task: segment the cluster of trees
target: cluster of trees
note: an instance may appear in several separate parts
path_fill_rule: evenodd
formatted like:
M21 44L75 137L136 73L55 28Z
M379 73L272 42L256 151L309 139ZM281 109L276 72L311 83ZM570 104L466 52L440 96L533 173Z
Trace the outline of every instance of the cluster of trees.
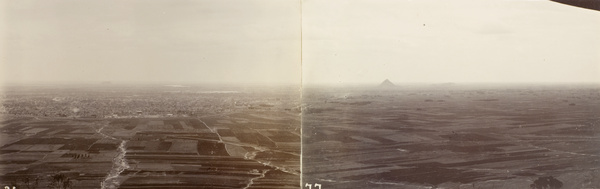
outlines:
M48 182L47 188L56 189L72 189L73 187L73 181L66 175L62 173L55 173L57 174L50 175L48 179L49 179L49 184ZM16 180L11 183L11 185L15 188L31 189L35 189L39 188L39 185L41 181L42 183L42 178L38 176L34 176L36 177L24 177ZM43 187L41 188L45 188L47 187Z
M562 182L551 176L547 176L549 177L540 177L533 182L530 186L531 189L558 189L562 188L563 184Z

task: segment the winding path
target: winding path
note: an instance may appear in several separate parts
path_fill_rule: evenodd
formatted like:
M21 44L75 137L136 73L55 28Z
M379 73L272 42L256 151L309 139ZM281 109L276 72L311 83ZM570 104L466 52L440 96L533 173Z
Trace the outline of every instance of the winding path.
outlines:
M120 174L125 170L129 168L129 166L125 158L126 152L127 154L126 147L127 140L123 140L110 136L106 134L102 133L102 131L106 125L103 125L101 128L94 130L99 134L105 138L115 140L119 140L121 141L119 146L117 155L113 159L113 164L112 168L109 172L105 178L101 183L101 189L112 189L117 188L120 184L118 179L117 179Z

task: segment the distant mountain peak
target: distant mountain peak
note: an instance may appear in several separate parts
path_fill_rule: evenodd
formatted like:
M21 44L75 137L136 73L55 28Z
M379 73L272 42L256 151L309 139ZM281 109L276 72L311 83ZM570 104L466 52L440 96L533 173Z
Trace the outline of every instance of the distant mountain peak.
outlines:
M383 87L394 87L395 85L390 81L388 80L390 79L387 79L385 80L378 86Z

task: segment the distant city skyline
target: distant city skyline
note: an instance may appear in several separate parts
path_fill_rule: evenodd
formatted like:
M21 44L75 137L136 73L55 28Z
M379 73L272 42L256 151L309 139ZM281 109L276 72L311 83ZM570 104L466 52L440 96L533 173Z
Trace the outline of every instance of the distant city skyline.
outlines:
M186 0L124 1L25 0L0 2L0 25L5 26L0 32L0 81L4 83L146 83L169 84L216 83L273 84L378 84L387 79L395 83L467 83L478 82L513 83L600 82L600 19L600 12L543 0L460 0L454 1L424 0L420 1L404 0L304 0L190 1Z

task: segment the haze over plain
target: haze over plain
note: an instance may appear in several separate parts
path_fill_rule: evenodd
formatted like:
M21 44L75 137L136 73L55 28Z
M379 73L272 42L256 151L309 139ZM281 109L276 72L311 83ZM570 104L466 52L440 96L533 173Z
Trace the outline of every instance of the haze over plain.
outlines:
M303 4L303 84L340 84L369 83L374 85L388 78L395 83L476 82L543 83L568 82L600 82L600 26L600 12L541 0L520 1L512 0L469 0L447 1L423 0L418 1L406 0L397 1L385 0L368 1L364 0L333 0L329 1L315 0L305 0Z
M600 12L541 0L518 1L512 0L460 0L451 2L430 0L417 1L361 0L340 1L336 0L274 1L267 0L247 1L128 1L29 1L9 1L1 3L0 23L3 27L0 47L2 80L12 83L51 82L141 82L177 84L186 83L280 83L333 84L367 83L375 85L388 78L394 83L419 82L600 82Z
M12 83L50 82L67 83L77 82L90 83L109 81L114 83L127 82L167 83L171 84L188 83L299 83L301 70L300 65L300 2L295 0L209 1L165 0L151 1L80 1L66 0L50 1L27 0L23 1L3 1L0 5L0 26L0 53L2 58L0 62L1 80Z

